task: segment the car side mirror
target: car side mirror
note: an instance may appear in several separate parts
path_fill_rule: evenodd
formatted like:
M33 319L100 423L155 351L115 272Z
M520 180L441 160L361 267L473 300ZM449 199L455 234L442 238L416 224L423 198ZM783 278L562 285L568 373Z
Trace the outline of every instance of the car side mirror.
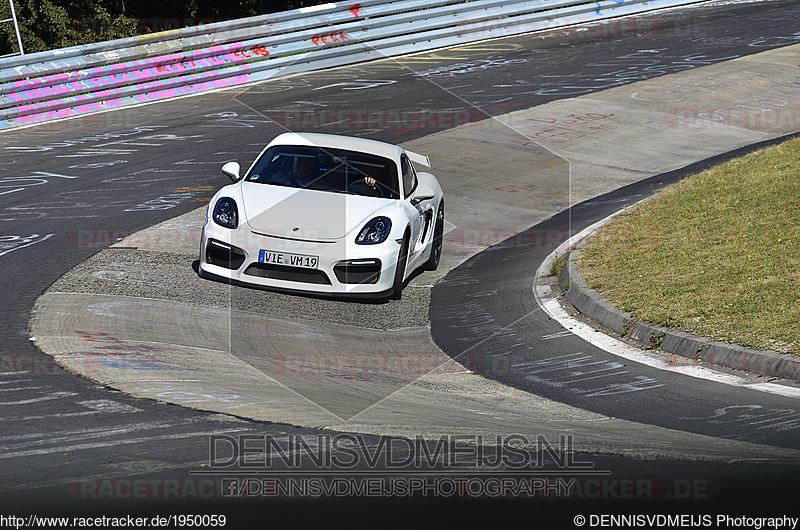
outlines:
M231 161L233 162L228 162L222 166L222 172L228 176L233 182L238 182L240 179L240 163Z
M433 199L435 195L434 191L428 185L420 184L417 188L411 200L411 204L415 206L423 201Z

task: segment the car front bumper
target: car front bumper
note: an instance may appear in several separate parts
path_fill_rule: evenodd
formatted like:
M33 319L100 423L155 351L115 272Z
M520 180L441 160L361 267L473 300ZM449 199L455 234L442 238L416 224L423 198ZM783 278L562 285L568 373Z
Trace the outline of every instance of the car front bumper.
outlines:
M396 241L389 239L378 245L358 245L348 237L331 242L312 242L273 237L256 233L245 225L233 230L218 226L212 222L208 222L202 232L199 269L200 276L236 284L279 291L313 293L321 295L348 297L383 297L391 292L400 246ZM297 255L318 257L318 263L315 269L262 263L258 260L260 251L277 252Z

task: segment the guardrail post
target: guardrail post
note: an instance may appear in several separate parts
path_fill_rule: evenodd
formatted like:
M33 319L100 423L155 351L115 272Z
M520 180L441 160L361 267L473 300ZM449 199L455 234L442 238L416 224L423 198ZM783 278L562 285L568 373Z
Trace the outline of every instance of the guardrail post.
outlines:
M17 20L13 0L9 0L10 9L11 13L11 18L0 21L0 23L13 22L14 26L19 49L19 52L10 54L3 56L3 57L15 55L24 55L24 50L19 29L18 21Z

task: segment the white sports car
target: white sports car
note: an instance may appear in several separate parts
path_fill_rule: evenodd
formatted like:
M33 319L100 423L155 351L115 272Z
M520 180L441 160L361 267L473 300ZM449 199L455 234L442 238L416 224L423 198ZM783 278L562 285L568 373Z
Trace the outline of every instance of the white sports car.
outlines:
M433 174L415 171L414 163L430 168L429 158L394 145L366 139L315 133L283 133L269 143L242 178L239 163L229 162L221 169L235 182L222 188L211 200L202 234L199 267L200 276L237 284L283 291L299 291L346 297L362 296L399 299L406 279L416 268L435 269L440 261L444 227L444 202L442 189Z

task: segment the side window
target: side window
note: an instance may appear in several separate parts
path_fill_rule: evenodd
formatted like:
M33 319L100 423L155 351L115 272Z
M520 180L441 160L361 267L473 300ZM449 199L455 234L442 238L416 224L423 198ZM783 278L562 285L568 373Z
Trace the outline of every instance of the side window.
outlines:
M413 166L406 155L401 155L401 169L402 173L404 197L409 197L416 187L417 183L417 177Z

